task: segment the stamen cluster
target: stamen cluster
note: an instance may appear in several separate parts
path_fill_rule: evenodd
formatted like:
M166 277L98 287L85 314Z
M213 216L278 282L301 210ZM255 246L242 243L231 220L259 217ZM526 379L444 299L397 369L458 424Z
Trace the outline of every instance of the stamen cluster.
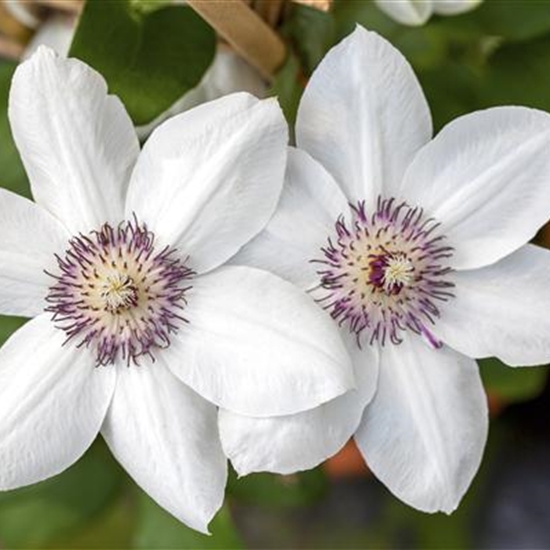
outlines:
M167 247L157 252L154 243L154 235L135 220L124 221L115 228L107 224L87 235L80 234L69 241L69 247L64 257L56 256L60 274L49 274L57 280L49 290L47 311L52 313L55 324L67 334L67 341L78 340L78 346L95 347L98 365L109 365L121 360L127 363L136 363L140 356L147 355L153 358L153 349L169 347L171 333L175 332L181 322L187 322L182 313L186 303L185 294L191 287L189 283L193 273L175 253L174 249Z
M375 211L368 215L364 201L352 206L352 219L349 225L342 215L335 224L336 239L329 238L327 247L322 248L325 258L315 261L325 266L318 271L321 278L321 288L327 291L319 300L341 326L347 326L352 334L356 335L359 347L364 336L369 344L390 342L397 345L402 342L401 333L408 329L423 336L434 348L442 345L429 329L440 315L436 302L446 301L453 297L453 285L448 276L452 269L446 265L453 252L453 248L445 244L445 237L438 233L439 224L434 219L425 217L422 208L408 206L406 202L398 203L392 198L384 200L379 197Z

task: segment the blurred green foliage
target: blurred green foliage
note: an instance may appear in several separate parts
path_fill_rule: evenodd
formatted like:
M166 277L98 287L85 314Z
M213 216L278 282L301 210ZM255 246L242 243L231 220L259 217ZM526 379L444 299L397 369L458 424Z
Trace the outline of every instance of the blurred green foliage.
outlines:
M432 109L436 131L452 119L473 110L501 104L522 104L550 111L550 0L527 3L523 0L488 0L478 9L458 17L434 18L424 27L410 28L397 25L367 0L335 0L334 10L328 14L296 4L281 31L292 48L286 63L274 80L273 92L277 94L289 121L293 124L305 81L328 50L359 23L389 38L411 62L420 79ZM336 547L342 543L341 533L334 530L333 523L315 524L316 534L309 531L306 511L325 498L330 485L321 469L285 477L260 474L237 480L234 472L229 476L227 504L211 524L212 537L203 536L183 526L139 490L113 459L100 438L79 462L57 477L28 488L0 494L0 548L244 548L244 543L231 518L232 507L240 518L257 510L267 510L271 519L262 526L273 531L273 543L295 545L305 537L319 547ZM70 53L81 58L103 73L112 92L121 96L136 124L148 123L198 82L214 57L215 33L187 7L170 5L163 0L90 0L85 7ZM383 548L416 544L422 547L472 547L467 530L479 506L479 498L499 435L497 430L481 471L458 512L449 518L443 515L429 516L411 510L378 486L377 501L380 505L373 525L346 532L346 546ZM486 388L508 403L525 401L539 394L548 376L546 368L510 369L493 358L479 362ZM0 185L30 197L28 182L10 134L7 118L8 91L15 64L0 62ZM0 344L23 323L22 319L0 317ZM299 533L292 532L293 520Z
M72 532L76 531L102 510L112 499L120 484L120 477L114 463L103 448L97 445L80 460L63 474L33 486L6 493L0 493L0 539L2 547L27 549L46 546Z
M325 493L327 479L321 470L316 469L298 474L286 476L277 476L263 473L239 478L232 471L228 481L227 493L240 502L270 508L291 508L311 504L319 500Z
M546 366L515 368L507 366L497 359L493 358L478 361L480 366L481 374L485 387L503 402L508 404L523 401L535 397L541 392L548 377L548 367Z
M0 314L0 345L3 345L4 343L11 334L25 323L26 319L13 317L1 316Z
M141 493L139 500L138 521L134 537L134 548L147 550L173 548L202 548L210 550L227 548L236 549L244 548L243 543L234 525L227 505L220 510L209 527L212 535L208 537L187 528L157 505L145 494Z

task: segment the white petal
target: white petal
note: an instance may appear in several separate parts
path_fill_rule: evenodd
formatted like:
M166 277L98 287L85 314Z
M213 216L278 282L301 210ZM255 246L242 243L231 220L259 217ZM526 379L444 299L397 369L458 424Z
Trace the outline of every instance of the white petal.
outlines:
M458 269L470 269L491 264L520 247L532 238L550 214L550 118L548 113L522 107L497 107L460 117L445 127L434 140L419 152L405 176L402 195L416 205L423 207L428 215L442 223L441 229L447 235L449 244L456 249L451 264Z
M198 85L179 99L168 109L151 122L136 128L141 140L147 137L156 127L169 118L204 103L235 92L246 91L259 98L266 97L268 91L266 83L255 68L250 65L233 50L228 49L226 45L220 43L215 58Z
M69 237L64 227L46 211L30 201L6 190L0 189L0 313L7 315L28 316L32 317L40 314L46 305L44 300L54 279L46 274L45 270L55 273L57 266L54 254L61 253L66 249Z
M164 353L171 357L170 367L177 376L205 398L219 406L244 415L255 416L271 416L291 414L314 407L335 397L354 387L354 379L350 359L334 322L311 298L289 283L269 273L248 267L227 266L194 280L184 315L189 321L173 339L172 344Z
M550 251L532 245L528 245L493 265L477 270L458 272L453 276L456 287L452 290L455 295L442 309L442 315L432 330L438 337L457 350L471 357L477 358L494 356L511 365L540 365L550 362Z
M401 345L385 347L382 351L377 393L367 408L355 439L369 466L377 477L399 498L413 507L428 512L443 511L449 513L455 509L479 467L488 431L488 415L485 395L476 363L446 347L436 350L430 348L418 337L414 335L405 338Z
M168 120L155 130L145 145L134 172L128 195L127 214L135 213L152 228L162 242L177 246L186 255L190 255L190 265L196 272L204 272L222 264L264 227L273 213L282 189L286 159L287 127L277 102L273 99L261 101L246 93L238 93L208 103Z
M358 388L314 409L294 415L266 418L255 418L238 415L222 409L219 415L220 434L225 454L229 457L236 471L241 475L262 471L286 474L313 468L339 451L354 433L358 426L365 407L375 394L378 371L378 351L376 347L368 346L359 351L353 341L354 348L349 351L353 357Z
M417 150L429 140L432 134L430 113L423 93L410 65L397 49L379 35L358 26L351 35L329 51L312 76L303 95L299 109L296 128L298 146L308 152L332 174L351 202L366 199L368 204L375 204L379 194L390 196L400 184L403 175Z
M85 451L96 437L105 416L115 386L115 371L111 368L95 368L94 356L86 349L77 348L71 344L63 345L65 337L44 314L30 321L10 338L0 351L0 489L7 490L31 484L60 473L74 463Z
M456 15L470 11L481 4L482 0L433 0L434 12L440 15Z
M221 449L216 420L216 408L202 399L173 376L166 367L164 355L159 354L158 362L147 362L137 367L120 365L115 393L102 430L102 434L115 457L141 487L161 506L187 525L207 534L207 525L222 504L227 474L226 460Z
M124 199L129 176L139 152L139 145L130 119L118 98L108 95L105 81L97 72L78 60L59 58L51 49L41 46L30 59L19 66L13 78L9 103L9 116L14 138L29 177L33 194L37 202L59 218L72 233L95 229L105 222L120 223L124 210Z
M311 260L324 258L321 247L326 246L328 237L334 234L335 223L340 215L349 216L349 206L343 193L326 170L306 153L297 149L289 148L289 152L285 183L279 204L273 217L263 231L232 258L230 263L237 265L247 265L267 270L307 290L319 284L318 265Z
M416 26L425 24L430 17L434 8L434 4L438 0L375 0L376 5L385 13L390 17L399 23L406 25Z

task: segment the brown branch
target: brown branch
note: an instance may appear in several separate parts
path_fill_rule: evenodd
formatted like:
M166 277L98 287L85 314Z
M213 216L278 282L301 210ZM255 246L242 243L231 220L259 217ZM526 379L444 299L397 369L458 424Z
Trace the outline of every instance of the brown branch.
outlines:
M264 77L271 79L276 71L283 63L286 55L285 44L270 26L242 0L188 0L188 4L198 13L248 62L259 70Z
M45 7L50 8L72 14L78 14L82 9L84 2L83 0L30 0L34 3Z
M281 17L284 5L284 0L255 0L252 5L253 8L271 28L275 28L279 22Z
M22 44L9 39L5 37L0 35L0 58L14 60L19 60L23 52L24 48Z
M4 4L0 1L0 33L6 36L7 39L11 41L21 43L22 45L26 44L32 35L32 30L16 19Z

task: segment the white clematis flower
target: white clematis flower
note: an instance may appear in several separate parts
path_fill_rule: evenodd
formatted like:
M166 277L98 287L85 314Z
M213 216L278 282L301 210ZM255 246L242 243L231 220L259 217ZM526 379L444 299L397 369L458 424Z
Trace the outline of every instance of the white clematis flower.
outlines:
M195 529L203 531L223 500L227 464L219 440L216 405L247 415L281 415L311 408L342 393L355 384L349 357L329 316L321 312L302 291L280 278L258 269L223 264L264 227L276 206L282 187L286 157L287 128L277 102L239 93L198 107L164 123L154 132L141 153L131 121L117 97L107 95L104 79L81 61L60 58L44 47L17 69L11 89L9 113L14 137L28 174L36 204L4 190L0 191L0 313L34 318L12 336L0 351L0 488L6 490L36 482L62 471L79 458L100 431L113 453L128 472L161 506Z
M267 268L309 291L341 328L354 362L359 389L311 411L289 417L256 419L224 411L219 414L223 447L240 474L263 470L286 473L314 466L340 449L352 434L371 470L401 499L420 510L452 512L478 469L487 435L488 420L485 394L474 358L496 356L512 365L544 364L550 360L550 286L550 251L526 244L550 215L550 114L521 107L494 108L464 116L451 123L433 139L429 108L413 71L401 54L378 35L360 28L330 51L314 73L300 103L296 132L299 149L290 153L285 187L278 210L267 228L231 261Z
M399 23L412 26L417 26L425 24L433 14L443 15L445 16L462 14L476 8L483 0L375 0L375 2L380 9L390 17Z

